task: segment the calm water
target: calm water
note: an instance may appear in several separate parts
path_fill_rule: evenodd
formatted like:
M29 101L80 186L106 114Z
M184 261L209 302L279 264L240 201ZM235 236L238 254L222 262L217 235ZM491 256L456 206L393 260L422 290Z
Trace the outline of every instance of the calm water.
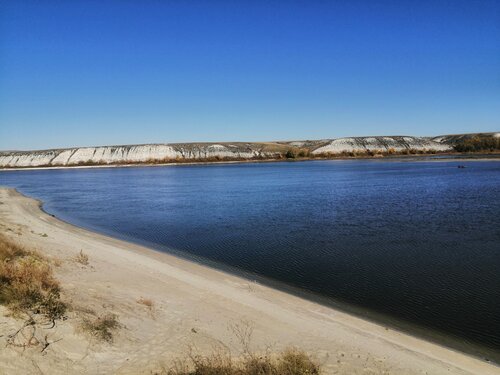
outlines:
M378 318L384 316L397 325L411 323L412 327L432 328L433 335L443 333L454 337L460 348L493 357L500 352L500 161L490 162L319 161L317 162L61 170L0 172L0 184L15 187L23 193L43 200L45 210L67 221L113 235L151 244L164 251L173 249L255 273L325 297L327 301L345 303ZM465 164L468 168L458 169L457 164Z

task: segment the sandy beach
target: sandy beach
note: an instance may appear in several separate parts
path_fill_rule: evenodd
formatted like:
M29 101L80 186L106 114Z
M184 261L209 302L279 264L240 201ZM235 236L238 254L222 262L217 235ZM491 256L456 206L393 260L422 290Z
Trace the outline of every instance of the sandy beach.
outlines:
M228 348L237 357L242 351L237 332L251 332L250 345L254 351L277 351L289 347L301 348L317 359L326 374L499 374L499 367L441 346L259 284L167 254L88 231L63 222L43 212L39 201L25 197L12 189L1 188L0 193L0 231L26 248L35 249L53 261L55 275L61 282L64 300L75 307L68 312L68 318L47 331L52 344L43 352L35 348L22 349L5 345L7 336L19 327L20 321L6 315L6 309L0 306L0 374L151 374L169 368L175 359L185 357L189 350L207 354L219 347ZM111 344L90 339L78 331L78 309L91 309L99 313L110 312L117 315L122 325ZM89 257L89 263L84 266L74 259L81 250ZM137 302L142 298L154 301L153 310Z

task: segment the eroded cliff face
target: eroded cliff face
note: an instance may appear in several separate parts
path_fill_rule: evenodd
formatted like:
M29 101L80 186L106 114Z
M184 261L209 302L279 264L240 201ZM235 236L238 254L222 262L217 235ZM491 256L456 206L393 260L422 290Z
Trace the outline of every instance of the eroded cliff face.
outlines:
M399 137L357 137L315 141L274 142L264 143L201 143L179 144L158 144L119 146L87 147L36 151L0 152L0 167L5 168L28 167L43 167L114 164L155 163L181 161L212 160L242 160L275 158L286 153L288 149L306 150L314 155L333 154L345 152L388 151L393 150L397 152L407 149L423 150L446 151L451 149L450 145L434 141L430 139L406 136Z
M392 150L396 152L407 150L445 151L452 150L449 145L440 143L427 138L407 136L390 136L385 137L357 137L341 138L332 140L325 145L317 148L311 152L314 154L333 154L347 152L358 152L375 151L388 152Z
M6 152L0 153L0 167L29 167L52 166L69 166L99 164L126 164L154 162L172 162L178 160L234 159L271 158L279 154L281 150L266 150L258 144L177 144L173 145L165 144L151 144L152 145L116 146L89 147L66 149L18 152Z

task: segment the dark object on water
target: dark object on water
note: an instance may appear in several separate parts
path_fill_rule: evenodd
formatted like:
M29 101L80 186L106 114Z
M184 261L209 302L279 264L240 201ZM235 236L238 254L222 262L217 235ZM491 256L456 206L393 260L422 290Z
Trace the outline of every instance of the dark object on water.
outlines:
M463 165L458 165L458 168L462 169L467 167Z

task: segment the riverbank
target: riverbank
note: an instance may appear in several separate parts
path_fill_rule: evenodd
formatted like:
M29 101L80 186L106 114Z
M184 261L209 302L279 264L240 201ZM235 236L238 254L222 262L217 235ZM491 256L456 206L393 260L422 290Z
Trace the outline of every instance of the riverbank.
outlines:
M334 161L357 160L412 161L453 161L462 160L485 161L500 160L500 153L445 153L444 152L431 154L394 154L388 155L376 154L372 156L361 155L357 156L310 157L284 158L256 159L224 160L168 162L158 162L152 163L146 162L110 164L91 164L60 166L15 167L0 168L0 171L44 170L75 169L98 168L120 168L143 167L179 166L206 165L266 163L281 162L322 161L327 160Z
M326 373L381 373L418 374L422 373L493 374L500 372L498 367L449 349L255 283L166 254L88 231L63 222L43 212L38 201L25 197L11 189L0 189L0 230L24 246L38 250L57 264L54 271L62 286L64 299L73 306L116 314L122 326L112 344L93 342L78 332L74 313L50 331L53 343L45 351L7 347L0 352L0 373L11 373L151 373L185 355L190 347L207 354L220 345L231 348L235 355L241 349L235 331L251 327L252 333L251 346L256 351L269 349L276 351L291 346L297 346L316 357ZM1 341L20 323L3 315L0 326ZM74 260L81 251L88 255L88 264L84 265ZM154 302L154 310L138 302L142 299Z

